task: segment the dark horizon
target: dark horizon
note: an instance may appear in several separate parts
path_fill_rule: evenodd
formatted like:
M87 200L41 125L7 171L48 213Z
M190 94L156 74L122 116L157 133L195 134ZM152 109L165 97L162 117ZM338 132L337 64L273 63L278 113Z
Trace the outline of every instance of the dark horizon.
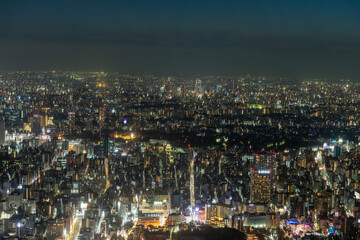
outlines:
M123 1L51 1L13 1L0 4L0 71L22 70L104 71L109 72L167 74L171 75L186 74L232 75L246 74L287 77L299 79L310 78L326 78L330 80L349 79L356 82L360 80L360 71L358 67L360 52L360 17L357 13L360 9L360 3L353 1L344 2L338 1L283 1L269 2L261 0L252 2L220 1L183 1L179 3L171 1L140 1L136 3Z

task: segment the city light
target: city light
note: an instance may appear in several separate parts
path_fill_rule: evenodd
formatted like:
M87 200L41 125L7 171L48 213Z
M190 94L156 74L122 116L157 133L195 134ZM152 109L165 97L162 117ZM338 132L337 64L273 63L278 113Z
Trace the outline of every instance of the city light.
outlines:
M357 237L357 227L360 223L358 203L360 199L358 163L360 159L360 118L358 111L360 84L346 80L334 83L320 79L301 81L293 85L289 79L251 75L227 76L165 76L153 74L125 74L117 73L48 71L44 72L0 72L0 152L3 200L10 209L0 212L0 218L10 223L4 225L0 235L35 238L37 233L43 238L72 240L79 239L111 239L116 236L125 239L140 239L150 235L168 239L179 237L202 238L209 236L220 239L233 234L235 238L263 239L323 237Z

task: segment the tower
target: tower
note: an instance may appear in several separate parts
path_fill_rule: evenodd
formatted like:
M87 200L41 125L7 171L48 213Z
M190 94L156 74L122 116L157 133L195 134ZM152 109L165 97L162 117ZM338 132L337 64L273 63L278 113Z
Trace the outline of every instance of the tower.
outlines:
M194 174L194 166L195 156L193 148L190 148L189 154L190 168L190 202L192 210L193 212L195 208L195 191Z
M1 122L0 125L0 145L4 145L5 143L5 122Z
M202 82L200 78L201 77L197 77L195 81L195 95L198 97L202 97Z

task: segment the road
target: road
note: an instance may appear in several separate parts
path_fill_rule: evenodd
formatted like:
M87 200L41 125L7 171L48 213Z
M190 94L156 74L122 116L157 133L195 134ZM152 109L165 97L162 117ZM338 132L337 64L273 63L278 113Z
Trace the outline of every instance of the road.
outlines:
M78 216L77 216L74 221L73 225L71 227L70 231L65 238L65 240L75 240L77 239L80 232L81 227L82 217Z

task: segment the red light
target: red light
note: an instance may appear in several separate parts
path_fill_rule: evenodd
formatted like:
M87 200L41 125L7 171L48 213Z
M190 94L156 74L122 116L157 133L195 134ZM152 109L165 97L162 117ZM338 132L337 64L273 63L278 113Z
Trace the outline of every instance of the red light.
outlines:
M270 168L269 171L270 172L273 170Z
M252 167L251 170L253 173L255 171Z
M190 143L189 142L188 147L190 147Z

